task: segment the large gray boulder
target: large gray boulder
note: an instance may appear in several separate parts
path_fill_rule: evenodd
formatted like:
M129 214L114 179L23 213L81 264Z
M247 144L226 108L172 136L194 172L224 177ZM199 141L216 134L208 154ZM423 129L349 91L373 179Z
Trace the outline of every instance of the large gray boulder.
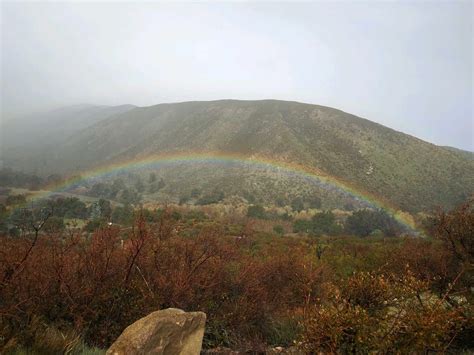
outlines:
M124 355L153 354L176 355L174 354L189 355L200 354L205 327L206 314L202 312L185 312L179 309L170 308L164 310L156 311L128 326L107 351L106 355Z

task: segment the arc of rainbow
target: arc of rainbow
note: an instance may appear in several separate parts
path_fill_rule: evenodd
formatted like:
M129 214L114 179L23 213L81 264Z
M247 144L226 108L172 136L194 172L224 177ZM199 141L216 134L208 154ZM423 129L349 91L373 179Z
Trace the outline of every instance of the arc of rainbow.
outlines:
M171 152L143 157L139 157L123 161L114 162L105 166L100 166L83 172L78 176L74 176L59 183L48 185L46 189L32 194L29 199L30 201L45 198L52 194L64 191L81 182L95 178L99 178L125 171L139 169L168 164L187 163L192 162L215 163L235 163L248 164L258 167L270 168L304 177L322 184L334 187L350 195L354 198L361 200L373 207L384 210L394 217L397 221L408 228L413 231L417 231L415 223L411 215L402 211L385 199L370 192L363 190L348 182L336 177L330 175L318 169L284 161L279 161L261 156L248 156L231 153L203 152L198 153L178 152Z

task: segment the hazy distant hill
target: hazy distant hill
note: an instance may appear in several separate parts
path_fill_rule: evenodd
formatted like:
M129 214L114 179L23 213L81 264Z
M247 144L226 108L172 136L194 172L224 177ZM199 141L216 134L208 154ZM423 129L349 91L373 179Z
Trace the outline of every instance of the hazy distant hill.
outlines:
M36 148L41 145L55 144L67 139L73 134L85 128L95 124L111 116L129 111L136 106L131 105L109 106L85 105L75 105L54 110L12 119L2 123L2 144L4 149L33 147Z
M295 162L320 169L330 174L352 182L361 188L383 196L405 210L414 211L430 208L436 205L451 206L464 200L474 192L474 161L472 153L437 146L378 124L332 108L301 103L271 100L253 101L222 100L209 102L189 102L128 109L81 130L53 150L33 151L27 156L6 156L6 164L46 172L81 170L117 159L131 158L166 151L219 151L240 153L245 155L260 154L278 160ZM199 180L199 172L193 171L188 179L184 168L176 172L176 180L184 183ZM226 189L226 185L223 181L219 188ZM208 170L202 177L210 175Z

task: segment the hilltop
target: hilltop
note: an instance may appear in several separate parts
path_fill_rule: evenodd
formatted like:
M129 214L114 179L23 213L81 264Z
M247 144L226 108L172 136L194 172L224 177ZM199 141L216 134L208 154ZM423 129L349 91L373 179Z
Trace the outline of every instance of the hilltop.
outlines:
M436 206L451 207L467 199L474 192L474 153L438 146L370 121L333 108L295 102L268 100L254 101L220 100L205 102L188 102L141 107L127 107L121 112L103 114L85 127L80 127L68 132L68 138L49 146L31 144L20 151L6 150L4 160L7 166L47 174L56 173L69 174L79 172L115 161L135 159L165 152L200 152L205 151L238 154L242 156L264 156L276 161L290 162L317 169L369 192L383 197L405 211L415 212L430 209ZM298 188L299 182L287 176L277 176L272 172L264 174L248 171L241 174L235 167L184 166L169 167L158 172L168 185L161 192L178 199L195 187L205 191L218 189L228 196L250 194L259 199L284 197L290 200L303 194L321 194L328 207L343 203L343 198L328 196L332 193L313 187Z

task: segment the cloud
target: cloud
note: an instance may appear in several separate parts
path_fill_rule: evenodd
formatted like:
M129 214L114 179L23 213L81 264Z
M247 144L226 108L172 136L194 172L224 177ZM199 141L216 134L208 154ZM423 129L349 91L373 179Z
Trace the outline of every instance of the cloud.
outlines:
M152 105L156 103L227 98L254 99L271 98L302 101L336 107L434 142L473 150L472 103L472 2L374 3L355 2L279 3L91 3L22 3L2 2L2 15L2 109L4 118L52 107L80 103Z

